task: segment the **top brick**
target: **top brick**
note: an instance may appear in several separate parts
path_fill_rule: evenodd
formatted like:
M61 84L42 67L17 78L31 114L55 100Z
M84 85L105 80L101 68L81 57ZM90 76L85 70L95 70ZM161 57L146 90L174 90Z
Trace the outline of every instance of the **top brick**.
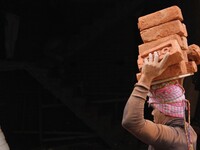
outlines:
M160 24L161 24L174 20L178 20L183 21L183 16L181 10L178 6L172 6L167 8L166 8L159 11L157 11L153 13L143 16L139 18L138 19L138 27L140 31L144 30L145 29L150 28L154 26L156 26Z

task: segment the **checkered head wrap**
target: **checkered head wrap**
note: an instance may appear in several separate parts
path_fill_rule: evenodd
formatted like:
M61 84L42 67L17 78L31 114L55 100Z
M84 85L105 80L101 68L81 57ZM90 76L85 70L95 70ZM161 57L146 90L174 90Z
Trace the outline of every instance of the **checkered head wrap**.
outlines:
M186 103L185 94L184 88L178 83L174 84L169 84L161 88L155 89L151 89L148 95L149 98L148 103L159 110L159 111L168 116L176 117L180 118L184 118L185 114Z

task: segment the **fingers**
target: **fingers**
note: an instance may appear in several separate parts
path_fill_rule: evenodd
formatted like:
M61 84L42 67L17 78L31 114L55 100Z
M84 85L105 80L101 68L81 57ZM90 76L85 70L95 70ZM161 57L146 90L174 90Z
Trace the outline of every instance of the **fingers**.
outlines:
M157 52L156 51L152 54L153 53L149 53L148 58L145 58L144 61L145 63L150 62L154 62L158 63L159 59L159 56Z
M169 67L164 64L167 62L167 61L169 57L169 52L167 52L164 56L162 60L160 62L160 66L161 68L165 66L165 67Z
M152 53L149 53L149 62L152 62L153 61L153 57Z
M145 65L147 62L148 64L148 59L146 57L144 60Z
M155 50L154 55L154 62L156 62L156 64L159 60L159 56L157 52Z

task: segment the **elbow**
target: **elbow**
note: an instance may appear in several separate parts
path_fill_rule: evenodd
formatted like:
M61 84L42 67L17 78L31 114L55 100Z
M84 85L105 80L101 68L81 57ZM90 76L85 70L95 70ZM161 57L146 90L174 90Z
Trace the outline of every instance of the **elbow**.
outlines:
M130 128L130 121L127 119L123 118L121 124L123 128L128 129Z
M123 119L121 123L122 127L132 134L136 136L137 135L139 135L141 130L143 126L142 124L141 127L139 123L138 125L137 122L129 120Z
M122 127L128 130L130 129L128 128L132 128L131 127L134 123L135 122L134 119L134 114L133 116L131 115L126 111L125 110L122 118L122 122L121 123Z
M138 119L135 119L138 117L134 117L134 114L132 117L128 116L124 117L123 118L121 123L122 127L129 131L136 132L134 131L143 127L144 123L142 120Z
M126 122L124 120L123 118L121 123L122 127L125 127L126 126Z

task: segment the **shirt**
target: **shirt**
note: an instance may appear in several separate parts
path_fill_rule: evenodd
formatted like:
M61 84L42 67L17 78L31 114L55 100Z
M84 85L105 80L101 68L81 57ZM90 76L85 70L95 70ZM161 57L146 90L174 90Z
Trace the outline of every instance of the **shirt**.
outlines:
M149 145L149 146L148 150L188 150L187 140L185 132L183 125L183 119L179 119L175 118L169 122L165 124L157 124L149 120L145 119L144 118L144 106L147 95L148 91L149 93L149 88L144 85L137 83L135 87L126 104L124 111L122 123L123 127L126 129L132 134L143 142ZM192 143L194 150L196 150L197 134L189 124L190 135Z

